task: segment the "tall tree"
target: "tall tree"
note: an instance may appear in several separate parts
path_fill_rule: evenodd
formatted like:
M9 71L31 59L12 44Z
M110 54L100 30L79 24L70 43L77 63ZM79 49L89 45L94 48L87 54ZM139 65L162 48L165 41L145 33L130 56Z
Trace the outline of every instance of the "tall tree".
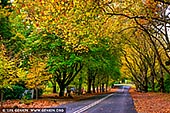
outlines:
M49 74L45 71L44 71L46 67L46 63L44 60L43 62L39 59L35 57L31 56L33 57L30 57L29 61L30 65L31 65L27 75L26 76L26 87L30 88L35 90L36 98L37 100L38 98L38 90L44 88L45 88L45 86L47 82L50 78L50 76L46 76Z
M19 1L13 4L17 7L15 7L15 11L21 16L24 23L27 27L33 26L34 28L28 37L27 42L31 45L27 49L33 54L41 55L41 57L48 56L48 68L50 73L53 74L53 78L54 88L56 81L60 87L60 96L64 96L64 88L71 83L71 82L80 71L83 66L82 59L82 55L88 51L90 45L97 43L97 40L96 40L101 33L99 31L103 24L104 18L103 20L101 11L96 2L92 1L79 1L81 0L73 1L47 1L43 0L39 1Z

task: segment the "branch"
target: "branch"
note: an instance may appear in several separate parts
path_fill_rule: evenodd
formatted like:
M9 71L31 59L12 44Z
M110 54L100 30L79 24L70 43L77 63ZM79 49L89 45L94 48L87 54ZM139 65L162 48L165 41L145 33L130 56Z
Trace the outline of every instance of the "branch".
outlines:
M170 21L159 18L153 17L142 16L138 15L134 16L129 16L125 14L120 13L116 13L112 12L113 13L105 13L111 16L115 16L113 15L117 16L121 16L125 17L129 19L140 19L149 20L147 21L151 20L147 18L150 18L153 20L156 20L160 22L163 22L170 23Z
M144 86L140 80L139 79L139 78L142 79L139 77L137 77L137 72L135 72L134 68L129 61L125 53L124 55L125 59L127 63L126 64L126 65L130 71L132 75L138 83L139 83L143 86Z
M159 0L154 0L156 3L156 1L166 4L170 5L170 2L169 1Z
M66 85L68 85L73 81L76 76L81 70L83 68L83 64L81 62L79 63L75 63L77 64L73 65L72 70L74 70L70 72L66 79Z
M134 18L138 19L136 18L143 19L148 19L144 16L137 16L139 15L135 16L129 16L125 14L117 13L105 13L112 16L116 15L117 16L122 16L126 17L130 19L136 19Z
M147 33L151 42L158 57L157 57L160 64L167 73L170 74L170 72L163 63L163 62L160 55L156 45L155 44L154 40L152 39L153 35L141 24L135 19L136 23L143 29L143 31Z

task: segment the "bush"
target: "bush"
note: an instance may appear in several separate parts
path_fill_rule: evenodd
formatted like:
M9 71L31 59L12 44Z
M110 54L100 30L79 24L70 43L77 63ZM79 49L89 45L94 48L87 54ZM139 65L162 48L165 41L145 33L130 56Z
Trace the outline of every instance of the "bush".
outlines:
M22 96L23 101L24 100L28 100L33 98L31 96L32 94L31 90L25 90Z
M38 89L38 96L41 96L43 93L43 89Z
M21 98L23 93L24 93L25 90L26 89L21 86L16 85L12 85L11 88L5 88L4 91L4 97L5 101L7 99L20 99Z

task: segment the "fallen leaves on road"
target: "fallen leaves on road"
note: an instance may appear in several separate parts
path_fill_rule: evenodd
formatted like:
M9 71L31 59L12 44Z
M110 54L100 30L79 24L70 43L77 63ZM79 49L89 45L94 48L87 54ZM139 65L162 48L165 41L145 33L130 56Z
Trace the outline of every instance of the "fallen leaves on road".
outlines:
M148 92L150 93L143 93L134 91L134 89L131 89L130 92L132 97L134 101L135 107L138 113L170 113L170 94L158 93Z

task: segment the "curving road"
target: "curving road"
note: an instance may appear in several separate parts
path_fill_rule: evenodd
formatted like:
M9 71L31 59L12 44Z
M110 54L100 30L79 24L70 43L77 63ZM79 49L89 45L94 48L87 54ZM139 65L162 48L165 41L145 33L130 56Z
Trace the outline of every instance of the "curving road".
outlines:
M66 108L66 113L137 113L134 107L133 101L128 91L130 87L128 86L119 86L119 88L117 92L111 94L107 94L95 96L88 99L75 102L66 104L64 105L59 106L56 108Z

